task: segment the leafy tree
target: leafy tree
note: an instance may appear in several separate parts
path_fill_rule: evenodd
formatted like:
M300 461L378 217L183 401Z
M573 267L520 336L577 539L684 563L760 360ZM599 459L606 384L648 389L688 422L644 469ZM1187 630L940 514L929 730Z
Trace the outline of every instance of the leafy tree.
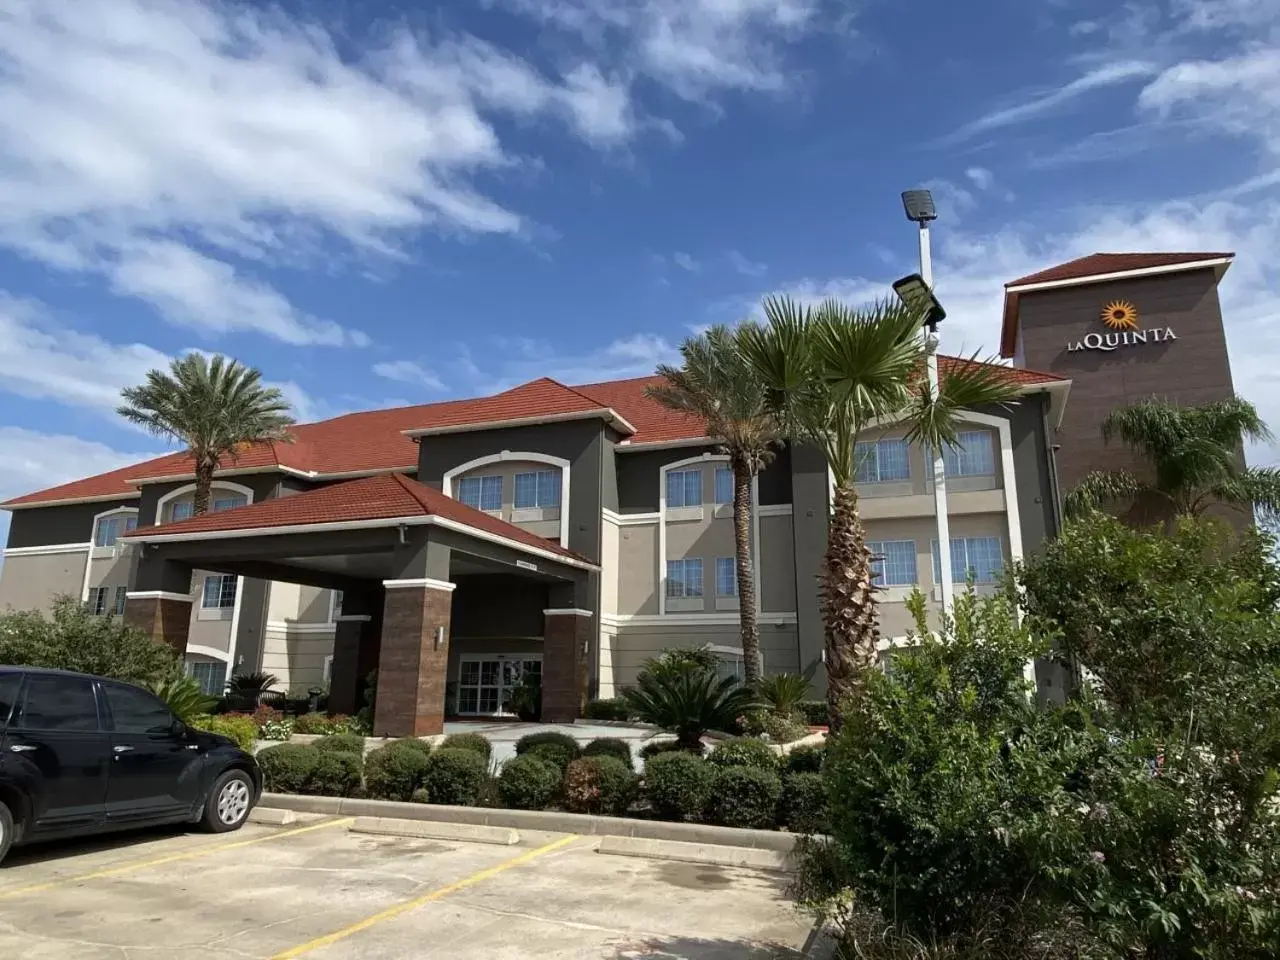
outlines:
M70 670L118 679L145 686L169 675L177 663L171 649L128 625L117 616L94 616L75 598L63 596L55 599L50 616L37 611L18 612L0 615L0 663Z
M1280 516L1280 468L1254 468L1242 466L1239 458L1245 441L1271 441L1272 435L1252 404L1236 397L1221 401L1186 408L1152 399L1112 410L1101 424L1105 441L1116 439L1148 460L1154 478L1150 482L1127 470L1092 471L1066 496L1066 510L1073 515L1143 497L1163 501L1175 515L1200 516L1215 502L1243 510L1256 506L1266 517Z
M704 419L707 435L719 444L720 452L728 455L734 479L733 517L741 638L746 682L755 683L760 677L759 633L756 611L755 585L750 538L752 510L751 489L753 479L772 461L781 438L778 422L766 404L765 388L738 348L734 333L726 326L716 326L696 337L686 339L681 347L682 365L678 368L663 364L656 371L667 382L648 388L648 394L670 409Z
M149 370L144 384L122 390L123 404L116 410L122 417L155 435L186 445L194 462L195 484L192 513L199 516L208 510L213 476L225 457L234 461L240 449L253 443L292 440L287 428L293 424L289 405L277 388L262 386L261 372L219 355L207 360L203 354L191 353L172 362L170 372Z
M622 693L634 713L641 721L653 724L675 734L680 747L700 751L702 735L709 731L729 731L736 728L739 718L760 706L752 690L744 686L734 677L719 678L707 671L689 669L665 673L642 673L635 687L626 688Z
M823 451L834 479L834 500L820 582L831 730L839 730L841 703L859 693L877 659L879 628L872 565L855 489L857 441L891 421L906 426L909 440L937 447L956 442L961 413L969 407L1009 401L1018 390L1001 367L977 362L955 362L949 368L935 397L926 378L927 344L921 335L922 313L892 301L857 310L830 299L813 309L786 298L767 298L764 303L765 324L744 324L738 331L739 346L767 390L767 407L777 416L790 440L814 445Z

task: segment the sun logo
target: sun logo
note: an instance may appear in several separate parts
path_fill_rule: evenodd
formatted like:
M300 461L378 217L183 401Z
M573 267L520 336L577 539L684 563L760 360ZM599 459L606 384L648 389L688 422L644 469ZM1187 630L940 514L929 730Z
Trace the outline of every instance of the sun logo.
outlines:
M1131 302L1118 300L1107 304L1102 311L1101 319L1108 328L1115 330L1136 330L1138 325L1138 311Z

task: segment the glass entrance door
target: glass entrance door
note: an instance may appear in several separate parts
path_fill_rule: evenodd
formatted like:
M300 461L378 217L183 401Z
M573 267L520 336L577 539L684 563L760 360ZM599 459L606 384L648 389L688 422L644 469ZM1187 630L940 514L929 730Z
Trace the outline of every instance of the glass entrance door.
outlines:
M512 691L525 675L540 676L542 664L541 655L521 655L463 656L460 661L458 696L458 713L464 715L501 715Z

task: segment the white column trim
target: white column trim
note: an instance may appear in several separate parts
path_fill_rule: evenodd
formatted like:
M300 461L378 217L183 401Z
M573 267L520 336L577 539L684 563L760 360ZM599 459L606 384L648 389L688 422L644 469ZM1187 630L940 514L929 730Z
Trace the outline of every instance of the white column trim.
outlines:
M382 584L385 589L403 589L419 587L437 589L450 592L456 589L457 584L451 582L429 578L411 578L409 579L399 579L383 580Z
M561 475L561 499L558 543L565 548L568 544L571 460L537 452L504 450L500 453L479 457L454 467L444 473L442 479L442 491L446 496L453 497L452 489L454 476L494 463L509 461L520 461L540 463L558 467ZM513 510L514 508L514 488L513 490Z
M759 485L759 474L754 474L751 481L751 498L750 506L752 518L752 563L755 590L754 603L755 612L759 614L762 609L762 568L760 550L760 516L758 507L759 497L758 489Z
M194 602L194 597L189 594L181 594L176 592L159 590L151 590L149 591L126 591L126 599L164 599L192 603Z
M4 557L15 556L28 556L51 555L84 551L92 549L92 542L82 543L53 544L25 547L4 548L3 553Z
M202 645L192 644L188 644L184 652L207 657L224 662L230 666L230 653L218 649ZM225 679L230 681L230 674Z
M543 610L544 615L548 616L565 615L570 615L584 617L590 617L594 616L593 612L589 610L578 608L551 608Z

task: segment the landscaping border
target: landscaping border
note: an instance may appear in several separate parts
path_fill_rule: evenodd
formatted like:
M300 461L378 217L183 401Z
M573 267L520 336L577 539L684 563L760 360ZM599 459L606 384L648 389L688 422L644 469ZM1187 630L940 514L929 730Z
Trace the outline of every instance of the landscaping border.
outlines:
M791 854L802 835L772 830L763 830L580 814L555 811L532 811L362 799L262 793L260 806L330 815L410 819L597 836L615 836L767 850Z

